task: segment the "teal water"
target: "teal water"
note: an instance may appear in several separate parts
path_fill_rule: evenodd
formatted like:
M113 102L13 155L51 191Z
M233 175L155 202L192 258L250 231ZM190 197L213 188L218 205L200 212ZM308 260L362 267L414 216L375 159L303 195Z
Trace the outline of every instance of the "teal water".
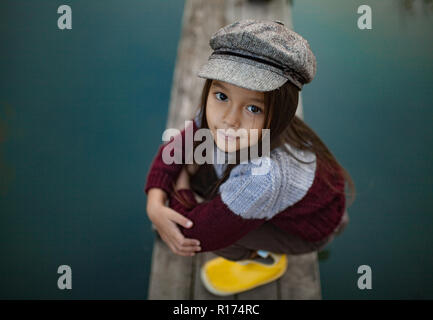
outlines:
M356 201L349 210L350 222L344 234L330 245L330 257L320 263L323 299L433 299L433 293L433 167L433 125L433 90L433 10L431 1L385 1L329 0L320 4L313 0L294 1L293 11L294 29L308 40L318 60L317 76L303 91L305 119L327 144L340 162L351 174L356 184L358 193ZM372 30L359 30L357 26L357 8L364 3L372 8ZM370 265L372 272L372 290L360 290L357 286L359 265Z
M151 0L99 1L75 0L67 3L72 7L72 30L58 30L57 25L57 9L64 1L13 1L0 1L0 33L2 48L0 55L1 84L0 93L0 299L146 299L153 241L150 224L146 216L143 188L147 170L159 144L166 121L184 2ZM57 285L57 267L68 264L72 270L72 290L58 290Z

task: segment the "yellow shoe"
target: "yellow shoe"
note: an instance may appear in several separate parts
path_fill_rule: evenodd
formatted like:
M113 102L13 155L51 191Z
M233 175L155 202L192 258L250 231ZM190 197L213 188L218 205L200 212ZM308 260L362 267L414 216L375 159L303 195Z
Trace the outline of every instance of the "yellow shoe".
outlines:
M201 270L201 280L207 290L216 295L221 296L231 295L249 290L276 280L284 274L287 268L287 256L284 254L279 254L269 253L274 260L272 264L266 264L251 260L245 260L237 262L232 261L219 257L213 259L205 263Z

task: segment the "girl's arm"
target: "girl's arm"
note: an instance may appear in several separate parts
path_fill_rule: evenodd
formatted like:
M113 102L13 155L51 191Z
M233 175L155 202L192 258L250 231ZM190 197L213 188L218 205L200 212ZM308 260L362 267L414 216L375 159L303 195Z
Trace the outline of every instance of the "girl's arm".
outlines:
M150 188L158 188L164 190L167 196L168 197L173 190L173 187L182 168L185 161L185 140L186 130L190 130L192 128L188 127L181 131L180 135L175 137L174 141L168 142L159 147L157 154L152 162L146 181L144 191L147 195ZM178 149L182 156L182 163L176 163L166 164L163 160L163 149L170 144ZM192 125L193 135L198 128L194 120ZM172 151L170 155L174 155Z
M187 229L192 226L192 222L187 218L166 206L166 202L177 178L178 177L183 165L174 163L170 164L165 164L162 158L164 147L171 143L169 142L160 147L153 161L146 180L144 191L147 195L147 214L163 240L170 248L175 253L184 256L192 256L196 251L200 251L199 242L195 239L186 239L179 230L177 223ZM182 141L182 146L185 146L185 135L186 129L183 129L177 141ZM193 122L193 130L197 129L195 122ZM184 148L182 148L182 156L184 153Z
M155 157L152 162L145 184L144 191L147 195L147 206L149 218L153 221L152 218L157 215L162 208L166 206L166 203L172 191L178 176L182 169L183 165L182 163L176 163L166 164L163 159L163 154L164 148L170 144L179 150L181 150L182 160L184 160L185 144L185 138L187 127L181 131L181 133L174 140L161 145ZM181 221L181 224L185 226L189 221L180 217L177 217L176 221ZM193 123L193 133L198 129L194 120ZM175 216L173 213L171 216Z
M165 193L163 190L156 188L151 188L148 193L147 212L149 218L152 222L161 237L162 240L166 243L173 253L184 256L192 256L196 252L201 250L199 243L196 239L191 239L185 238L180 231L178 225L188 228L192 226L192 221L190 226L188 226L190 220L172 209L160 204L161 198L165 199ZM155 203L150 201L151 198L155 198Z
M200 243L203 252L210 251L214 251L228 246L234 243L251 231L257 228L266 221L263 219L244 219L233 212L226 206L219 195L209 202L198 204L195 199L193 192L189 189L179 189L178 192L181 196L196 204L195 208L189 209L185 207L174 197L170 197L170 207L180 213L194 222L194 226L188 229L180 227L181 232L185 237L197 239Z
M194 222L194 226L188 229L180 228L184 236L197 239L201 242L202 252L218 250L234 243L251 231L257 228L265 222L272 211L278 194L278 186L281 180L277 170L271 169L267 174L259 176L251 175L251 166L239 165L232 170L229 179L220 186L220 193L209 202L197 203L193 193L189 188L189 184L176 185L177 193L188 202L192 204L192 208L185 207L173 194L170 198L169 206ZM182 172L178 178L182 181Z

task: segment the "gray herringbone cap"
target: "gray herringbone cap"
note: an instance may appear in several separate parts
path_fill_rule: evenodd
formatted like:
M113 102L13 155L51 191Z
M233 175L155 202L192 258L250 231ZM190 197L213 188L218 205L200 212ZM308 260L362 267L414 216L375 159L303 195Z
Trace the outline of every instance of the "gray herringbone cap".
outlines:
M252 19L244 19L223 27L213 34L210 40L210 46L214 50L205 64L201 66L197 75L202 78L221 80L247 89L258 91L269 91L279 88L288 80L302 90L303 85L312 81L316 73L316 59L307 41L300 35L284 26L282 22Z

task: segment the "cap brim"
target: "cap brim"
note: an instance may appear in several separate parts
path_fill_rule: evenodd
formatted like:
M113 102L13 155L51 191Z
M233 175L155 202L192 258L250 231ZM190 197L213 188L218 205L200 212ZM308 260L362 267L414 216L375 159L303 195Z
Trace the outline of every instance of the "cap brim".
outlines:
M257 91L262 91L262 92L275 90L284 84L288 79L272 71L260 68L247 63L225 59L213 58L208 60L205 64L201 66L197 75L202 78L219 80L247 89Z

